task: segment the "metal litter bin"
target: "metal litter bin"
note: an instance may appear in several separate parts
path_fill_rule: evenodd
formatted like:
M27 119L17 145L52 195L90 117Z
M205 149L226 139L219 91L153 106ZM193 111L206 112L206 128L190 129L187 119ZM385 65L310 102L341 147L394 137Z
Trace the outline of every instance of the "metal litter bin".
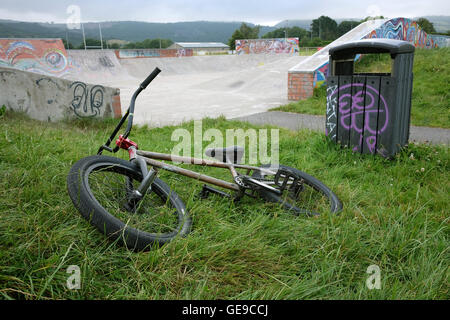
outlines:
M392 157L404 146L408 143L410 121L411 99L413 80L413 62L415 46L405 41L386 39L370 39L351 42L336 46L330 49L329 72L327 83L326 134L333 141L352 148L353 151L368 154L379 154L385 157ZM372 53L383 53L390 54L391 60L391 73L354 73L354 62L357 54L369 54Z

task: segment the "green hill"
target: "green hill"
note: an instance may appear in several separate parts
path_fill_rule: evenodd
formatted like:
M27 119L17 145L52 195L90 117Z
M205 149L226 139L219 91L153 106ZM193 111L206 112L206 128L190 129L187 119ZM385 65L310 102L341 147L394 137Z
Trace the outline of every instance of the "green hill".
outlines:
M101 22L101 28L103 39L116 39L135 42L150 39L160 38L169 39L173 41L180 41L221 42L226 43L234 31L239 28L242 22L217 22L203 21L187 22L165 23L154 23L131 21L121 21L117 22ZM82 30L68 30L65 24L37 23L20 22L0 20L0 37L8 38L17 37L48 38L60 38L64 39L68 38L71 43L77 45L82 42ZM85 37L90 38L99 39L99 23L84 23ZM261 35L276 29L272 27L261 26ZM255 25L247 23L251 26Z
M230 22L195 21L189 22L163 23L156 23L132 21L110 21L108 22L101 22L102 35L105 40L111 39L115 39L133 42L159 38L170 39L173 41L181 41L220 42L227 43L233 32L241 26L241 21ZM82 30L68 30L65 24L24 22L0 19L0 38L57 38L68 39L72 44L77 45L82 43ZM301 19L299 20L284 20L272 27L268 26L261 26L260 36L279 28L298 26L309 31L312 19ZM450 28L450 16L426 16L434 25L437 32L447 32ZM99 39L99 23L84 23L85 37L90 38ZM359 20L358 19L347 19L334 19L338 23L344 20ZM255 24L246 23L253 27Z

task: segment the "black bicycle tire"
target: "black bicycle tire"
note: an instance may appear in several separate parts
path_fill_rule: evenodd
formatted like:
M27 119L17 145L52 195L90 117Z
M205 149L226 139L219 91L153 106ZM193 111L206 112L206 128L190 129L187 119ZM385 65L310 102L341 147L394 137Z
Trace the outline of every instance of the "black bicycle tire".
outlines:
M316 178L298 169L283 165L279 165L280 168L285 168L290 170L294 172L303 179L305 183L317 190L321 192L327 196L330 202L330 213L338 213L342 211L343 207L342 203L334 192L322 182ZM300 213L304 213L303 210L297 207L293 206L289 203L284 201L281 196L275 193L268 190L262 189L258 190L260 197L269 202L282 203L286 209L287 209L295 215L299 215ZM269 169L272 165L268 164L266 165L262 165L261 168Z
M115 170L122 171L130 175L138 181L142 181L142 175L137 166L128 161L118 158L100 155L94 155L82 159L76 162L71 168L67 178L67 186L69 195L76 208L86 220L87 220L102 233L112 240L116 240L121 244L134 251L141 251L150 249L155 244L162 245L172 240L178 236L186 236L190 231L192 222L184 203L178 196L165 182L158 178L155 179L152 185L152 192L159 192L167 197L174 208L182 222L182 227L174 233L158 234L151 233L128 226L122 221L109 213L106 209L102 207L90 190L87 185L86 173L88 176L91 168L95 166L104 165L113 166Z

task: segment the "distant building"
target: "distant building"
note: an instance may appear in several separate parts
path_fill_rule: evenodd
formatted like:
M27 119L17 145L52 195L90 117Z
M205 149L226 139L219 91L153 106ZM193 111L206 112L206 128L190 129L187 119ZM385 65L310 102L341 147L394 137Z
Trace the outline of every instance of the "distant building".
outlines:
M214 53L228 52L229 50L229 46L225 44L218 42L175 42L175 43L171 45L168 49L192 49L194 54L199 54L199 55L203 54Z

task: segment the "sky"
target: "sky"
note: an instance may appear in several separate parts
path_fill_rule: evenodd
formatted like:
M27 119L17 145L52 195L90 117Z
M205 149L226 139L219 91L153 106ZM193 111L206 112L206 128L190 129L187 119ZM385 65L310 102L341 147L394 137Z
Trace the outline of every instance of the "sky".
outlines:
M417 17L429 15L450 15L450 0L380 0L376 1L360 0L239 0L129 0L122 1L90 0L40 0L36 1L26 0L2 0L0 4L0 19L27 21L64 23L79 16L82 22L117 21L169 22L205 20L210 21L242 21L264 25L273 25L283 20L296 19L313 19L325 14L333 19L344 18L362 18L369 16L382 15L389 18L400 17Z

